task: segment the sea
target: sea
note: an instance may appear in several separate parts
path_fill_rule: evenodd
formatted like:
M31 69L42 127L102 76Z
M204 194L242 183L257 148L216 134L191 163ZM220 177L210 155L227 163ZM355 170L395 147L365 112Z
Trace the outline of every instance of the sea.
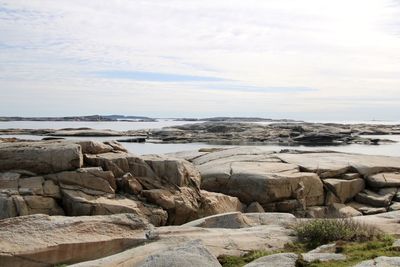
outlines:
M191 123L201 123L202 121L191 122L185 121L176 121L172 119L158 119L157 121L151 122L130 121L94 122L64 121L14 121L0 122L0 129L8 129L12 128L27 129L48 129L79 128L86 127L96 129L108 129L120 131L147 129L160 129L160 128ZM372 155L400 156L400 135L370 135L367 137L386 139L397 141L395 143L376 145L365 145L357 144L334 146L289 146L267 145L257 145L255 146L267 151L279 151L283 149L294 149L307 151L324 150L328 150L341 152L367 154ZM122 143L130 152L140 155L149 154L161 154L195 150L202 148L219 147L244 147L248 146L215 145L202 143L172 144L151 143L147 142L145 143ZM386 125L393 124L400 125L400 121L315 121L313 122L328 123L355 124L365 123L368 124L381 124ZM69 140L95 140L102 141L120 139L119 137L64 137ZM31 140L40 140L46 136L22 135L1 135L0 137L14 137ZM253 122L263 124L270 124L275 122Z

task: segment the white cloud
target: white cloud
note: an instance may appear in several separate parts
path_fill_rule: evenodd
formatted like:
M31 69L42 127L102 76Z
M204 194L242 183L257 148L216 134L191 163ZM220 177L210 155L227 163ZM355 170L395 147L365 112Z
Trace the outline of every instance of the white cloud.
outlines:
M400 80L400 36L398 32L400 7L393 1L370 0L332 1L304 0L240 1L236 0L224 1L181 1L75 0L6 0L0 0L0 93L4 96L0 100L0 113L8 115L29 115L35 112L39 115L95 113L114 113L194 116L198 114L221 115L231 114L289 116L300 118L316 113L320 116L334 114L338 117L346 118L350 109L358 110L354 117L365 118L395 118L393 111L399 106ZM144 71L185 75L218 77L236 82L239 87L297 87L319 89L313 92L272 94L249 91L233 91L210 89L206 83L157 83L95 78L86 74L101 70ZM359 98L376 99L371 102L356 100ZM39 105L45 98L49 107ZM26 101L21 101L21 94L26 95ZM225 88L233 82L225 82ZM84 97L93 100L85 102Z

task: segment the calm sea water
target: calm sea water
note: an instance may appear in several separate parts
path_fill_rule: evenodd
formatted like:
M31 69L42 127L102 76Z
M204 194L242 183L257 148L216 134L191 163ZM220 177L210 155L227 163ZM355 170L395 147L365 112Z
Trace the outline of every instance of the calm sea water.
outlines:
M119 131L145 129L155 129L170 126L187 124L192 122L187 122L168 120L162 120L155 122L66 122L42 122L24 121L0 122L0 129L14 128L31 129L42 129L47 128L54 129L87 127L97 129L110 129ZM276 151L289 148L303 150L329 150L352 153L356 153L376 155L400 156L400 135L387 135L383 136L372 136L376 138L389 139L396 141L398 143L379 145L361 145L355 144L343 146L318 146L314 147L298 146L278 146L274 145L258 146L262 149ZM207 147L231 147L233 146L213 145L200 143L180 144L166 144L144 143L122 143L130 152L138 154L158 154L192 150L196 150ZM66 139L79 140L95 140L104 141L117 139L114 137L72 137ZM25 135L15 136L3 135L2 137L17 137L22 139L39 140L45 136L37 136ZM400 124L400 122L376 121L362 121L357 122L347 122L350 123L363 123L386 124ZM265 121L261 124L267 124ZM337 122L341 124L346 122Z

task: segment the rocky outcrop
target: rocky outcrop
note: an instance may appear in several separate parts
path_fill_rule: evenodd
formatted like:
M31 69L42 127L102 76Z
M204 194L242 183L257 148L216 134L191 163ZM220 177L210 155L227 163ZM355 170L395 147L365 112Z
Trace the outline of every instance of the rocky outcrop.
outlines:
M244 265L244 267L260 267L270 266L291 267L296 267L297 262L299 258L298 254L292 253L279 253L271 255L262 257L261 257L255 260L248 264Z
M0 171L17 170L23 170L30 171L37 174L44 174L72 170L82 167L82 158L81 147L76 144L65 142L13 142L11 143L0 143Z
M375 259L364 261L354 266L357 267L393 267L400 266L400 257L393 257L382 256L375 258Z
M146 233L152 229L152 226L139 217L129 214L124 214L105 216L91 216L73 217L51 216L40 214L0 220L0 260L1 266L8 267L19 267L28 266L32 267L51 266L63 263L68 264L94 259L120 252L130 247L141 245L147 241Z

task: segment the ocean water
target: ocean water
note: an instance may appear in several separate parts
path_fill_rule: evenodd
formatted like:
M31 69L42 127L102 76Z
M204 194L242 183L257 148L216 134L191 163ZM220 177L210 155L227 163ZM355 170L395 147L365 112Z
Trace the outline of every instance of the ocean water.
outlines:
M87 127L97 129L109 129L121 131L144 129L156 129L169 126L180 125L194 122L188 122L168 120L161 120L154 122L127 122L123 121L117 122L53 122L43 121L45 122L23 121L0 122L0 129L14 128L29 129L41 129L48 128L52 129L71 128L76 128ZM400 156L400 135L380 135L376 136L367 136L370 137L393 140L397 143L377 145L363 145L355 144L339 146L284 146L270 145L256 146L265 150L274 151L279 151L282 149L293 149L313 151L318 150L328 150L351 153L356 153L376 155ZM171 153L181 151L197 150L201 148L214 147L234 147L227 145L213 145L201 143L177 144L141 143L122 143L130 152L141 155L146 154L156 154ZM68 137L65 139L76 140L95 140L102 141L119 139L119 137ZM1 137L17 137L22 139L35 140L40 140L45 136L19 135L20 136L10 135L2 135ZM394 124L400 124L400 122L371 121L367 122L358 122L359 123ZM261 124L267 124L265 121Z

